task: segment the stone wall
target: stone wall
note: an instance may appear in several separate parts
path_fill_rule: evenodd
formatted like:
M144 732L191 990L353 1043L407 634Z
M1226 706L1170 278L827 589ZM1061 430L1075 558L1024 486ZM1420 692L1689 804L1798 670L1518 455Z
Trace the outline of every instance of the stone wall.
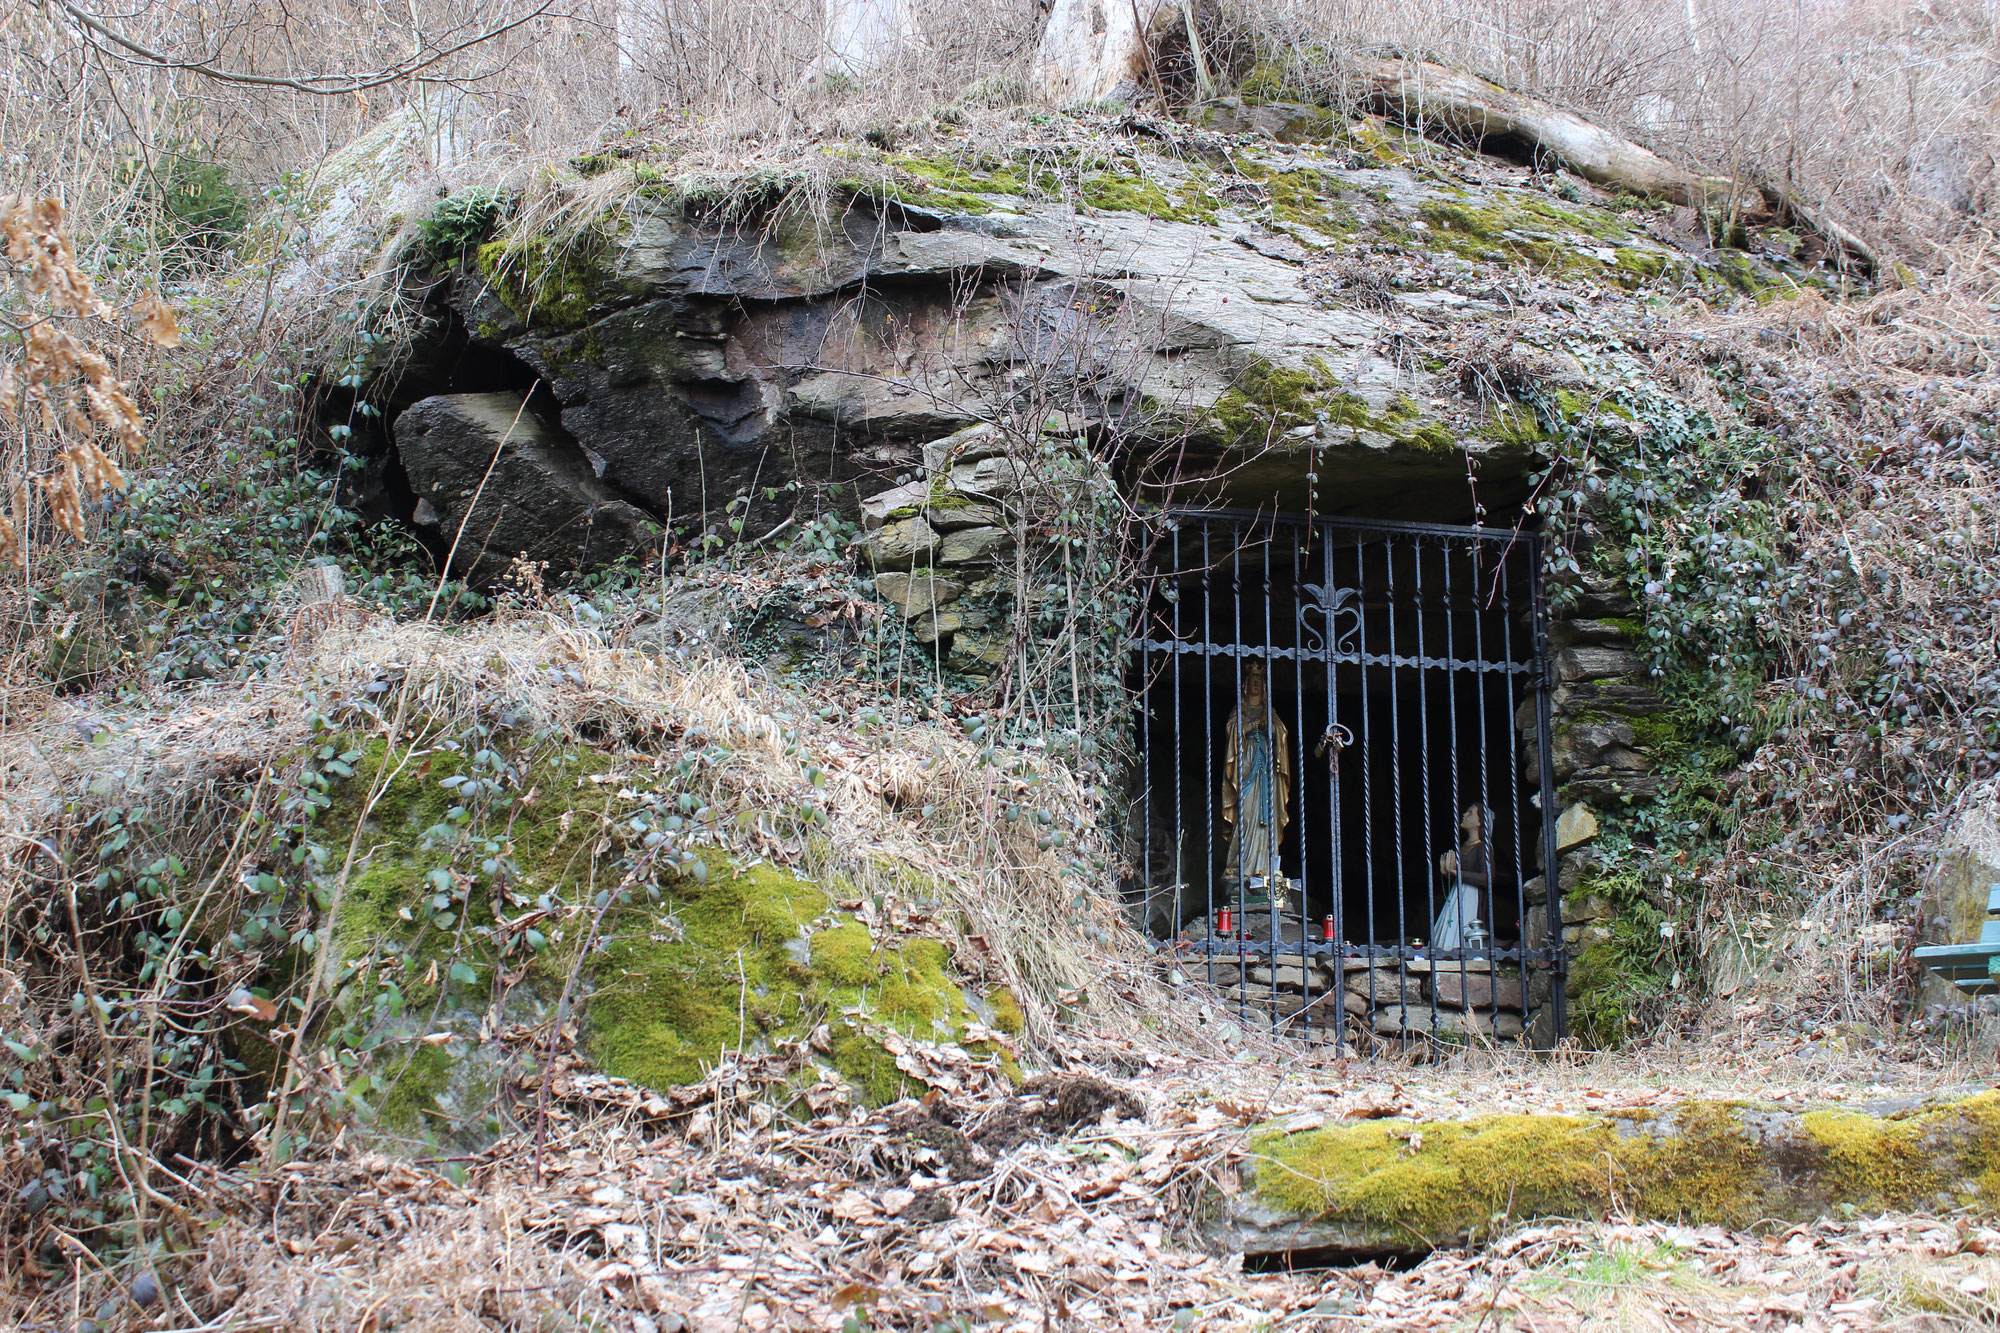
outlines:
M1583 575L1564 588L1563 609L1548 625L1551 664L1551 757L1558 802L1557 838L1559 865L1555 910L1551 908L1543 853L1537 851L1536 866L1545 872L1525 884L1524 942L1528 948L1545 948L1556 930L1571 961L1593 945L1609 941L1617 905L1588 888L1595 862L1589 847L1601 831L1597 811L1615 811L1658 794L1661 784L1645 739L1647 720L1663 715L1668 707L1650 684L1646 666L1634 648L1636 605L1615 580ZM1529 699L1516 716L1525 780L1538 785L1540 756L1536 741L1535 700ZM1550 995L1531 996L1527 1016L1531 1043L1540 1049L1554 1045L1555 1017ZM1572 971L1567 978L1567 999L1579 999L1579 975Z
M975 676L990 673L1001 664L1010 631L1004 611L1020 532L1029 503L1042 489L1041 482L1009 446L1005 432L984 423L924 445L919 469L914 478L863 499L861 506L863 535L857 544L859 556L873 572L876 593L905 618L915 639L935 649L952 668Z
M924 444L914 474L861 500L862 534L855 544L856 557L873 573L877 596L902 614L915 640L934 649L948 667L975 678L999 669L1014 643L1013 617L1024 590L1036 583L1037 565L1065 528L1089 523L1091 480L1100 467L1082 444L1078 425L1058 415L1036 430L985 422Z

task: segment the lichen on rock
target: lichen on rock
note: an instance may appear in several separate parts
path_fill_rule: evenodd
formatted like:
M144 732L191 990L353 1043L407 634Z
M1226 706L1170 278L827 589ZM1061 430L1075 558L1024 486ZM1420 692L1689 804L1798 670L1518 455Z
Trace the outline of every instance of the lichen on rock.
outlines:
M1251 1253L1310 1248L1397 1250L1456 1244L1532 1218L1621 1216L1743 1228L1765 1220L1809 1220L1832 1208L1901 1209L1947 1206L2000 1216L2000 1093L1984 1092L1957 1100L1916 1105L1795 1112L1748 1103L1693 1100L1662 1112L1632 1111L1600 1115L1506 1114L1459 1121L1374 1120L1291 1133L1279 1125L1251 1135L1249 1188L1240 1200L1221 1206L1210 1232Z

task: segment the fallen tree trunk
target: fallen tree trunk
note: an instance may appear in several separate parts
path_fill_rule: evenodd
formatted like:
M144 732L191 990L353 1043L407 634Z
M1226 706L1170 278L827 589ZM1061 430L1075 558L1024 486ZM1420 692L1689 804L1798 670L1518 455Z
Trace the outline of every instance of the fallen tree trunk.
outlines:
M1372 1255L1460 1245L1533 1218L1620 1216L1744 1228L1765 1220L1807 1222L1847 1205L1862 1211L1970 1209L2000 1216L2000 1092L1983 1092L1958 1100L1801 1111L1725 1102L1689 1102L1666 1112L1631 1111L1595 1116L1503 1115L1459 1122L1364 1121L1291 1132L1282 1124L1252 1136L1243 1189L1220 1201L1205 1226L1217 1247L1258 1257Z
M1362 105L1396 122L1426 133L1442 134L1477 145L1492 140L1516 140L1595 184L1722 214L1730 220L1750 224L1792 221L1820 234L1835 253L1854 257L1868 271L1877 267L1877 256L1864 240L1752 170L1740 181L1694 173L1581 116L1459 70L1424 61L1369 61L1357 67Z
M1709 210L1733 209L1745 221L1765 221L1772 216L1772 206L1761 191L1723 178L1695 174L1579 115L1464 72L1426 61L1369 61L1357 67L1365 106L1399 123L1429 133L1441 132L1476 144L1489 139L1518 139L1594 184Z

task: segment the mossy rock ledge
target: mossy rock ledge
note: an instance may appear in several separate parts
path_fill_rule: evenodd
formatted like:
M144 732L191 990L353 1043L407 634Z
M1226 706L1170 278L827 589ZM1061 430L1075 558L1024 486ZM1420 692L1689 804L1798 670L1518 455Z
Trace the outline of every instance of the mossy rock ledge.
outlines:
M1214 163L1116 135L1062 149L1025 145L998 155L943 141L927 154L840 147L808 169L667 178L665 162L578 158L594 204L537 229L518 217L491 235L466 230L481 206L504 213L487 193L434 200L426 218L367 215L382 258L374 280L426 315L376 330L366 361L324 366L329 381L364 376L356 395L386 411L345 446L428 479L419 495L358 481L379 511L452 531L448 500L480 483L411 410L423 400L511 392L570 458L537 470L538 504L483 544L500 569L522 551L558 572L617 559L630 544L601 539L605 495L663 521L745 497L744 528L764 532L791 516L791 484L874 474L873 450L908 455L976 425L1017 421L1030 398L1077 431L1124 441L1134 462L1170 442L1181 479L1214 479L1212 501L1465 522L1469 467L1489 508L1526 493L1540 451L1568 427L1623 428L1599 364L1624 355L1621 328L1663 302L1765 300L1840 285L1841 275L1793 254L1799 238L1772 227L1723 252L1650 204L1427 142L1319 107L1233 102L1209 117L1240 140ZM1472 331L1535 371L1545 401L1488 401L1500 380L1471 392L1459 349ZM341 195L308 219L317 237L356 209ZM372 160L387 148L366 138L340 157ZM496 476L485 494L510 502L515 488ZM424 227L463 244L430 249ZM1173 489L1147 466L1144 488Z
M1264 1258L1311 1252L1317 1257L1412 1252L1469 1243L1535 1217L1621 1217L1740 1227L1811 1220L1844 1212L1930 1211L2000 1216L2000 1090L1953 1098L1800 1111L1744 1102L1694 1101L1658 1111L1634 1110L1601 1115L1507 1114L1457 1121L1376 1120L1291 1132L1281 1123L1253 1131L1243 1189L1213 1202L1204 1230L1218 1249Z
M323 823L331 844L356 847L355 870L340 902L321 964L337 982L332 1007L341 1022L361 1028L375 1146L394 1152L444 1145L475 1151L521 1123L508 1087L539 1062L532 1052L491 1039L505 1028L550 1022L571 975L579 1052L606 1073L655 1090L698 1082L723 1061L797 1044L850 1085L856 1100L877 1106L926 1089L897 1059L903 1040L951 1045L990 1060L1009 1078L1019 1073L1001 1035L1021 1032L1021 1011L1003 987L983 995L960 976L943 941L875 928L852 910L853 886L705 846L685 873L667 877L657 899L640 894L602 914L591 951L579 957L594 897L620 886L622 864L604 853L606 820L624 815L616 761L589 749L510 752L520 788L537 794L518 814L461 836L454 827L456 796L446 781L474 772L463 752L436 751L387 782L363 819L363 799L390 760L379 740L358 743L353 778L337 787ZM525 947L526 926L500 931L486 890L454 899L447 886L482 859L511 865L508 889L517 921L537 924L538 951Z

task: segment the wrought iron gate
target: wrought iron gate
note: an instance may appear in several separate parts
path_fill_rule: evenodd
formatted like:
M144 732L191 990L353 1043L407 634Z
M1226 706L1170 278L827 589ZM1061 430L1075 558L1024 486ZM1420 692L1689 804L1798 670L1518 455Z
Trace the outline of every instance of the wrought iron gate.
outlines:
M1135 814L1146 909L1154 932L1174 941L1184 972L1227 988L1243 1019L1256 1015L1310 1040L1401 1041L1425 1034L1550 1044L1564 1034L1561 895L1551 905L1545 868L1557 862L1544 605L1538 537L1513 531L1212 510L1172 512L1156 556L1136 658L1142 774Z

